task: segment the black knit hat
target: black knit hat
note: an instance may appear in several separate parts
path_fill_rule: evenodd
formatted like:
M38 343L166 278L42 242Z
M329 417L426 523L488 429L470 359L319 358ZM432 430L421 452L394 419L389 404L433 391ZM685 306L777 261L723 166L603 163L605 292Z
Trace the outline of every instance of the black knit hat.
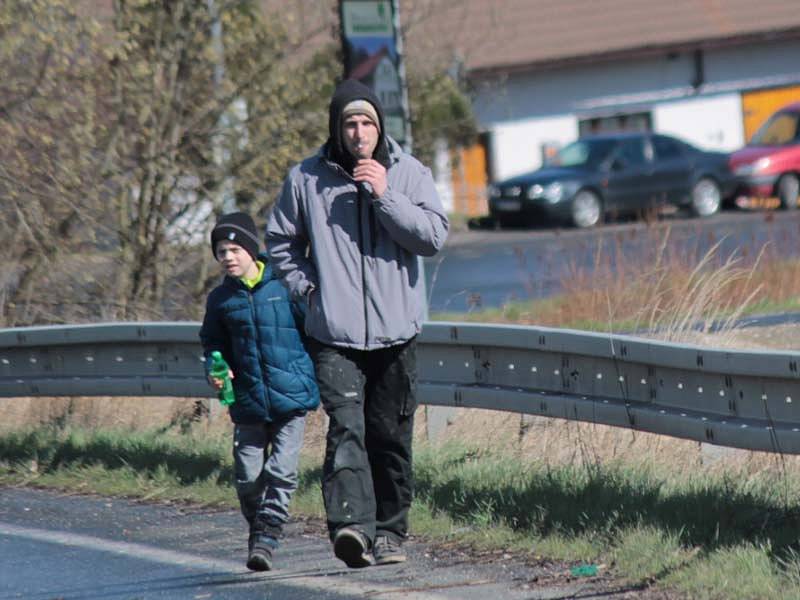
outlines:
M212 252L216 258L216 246L219 241L226 240L230 241L242 247L256 260L259 252L259 240L255 224L253 220L248 214L241 212L235 212L221 216L211 232L211 240Z

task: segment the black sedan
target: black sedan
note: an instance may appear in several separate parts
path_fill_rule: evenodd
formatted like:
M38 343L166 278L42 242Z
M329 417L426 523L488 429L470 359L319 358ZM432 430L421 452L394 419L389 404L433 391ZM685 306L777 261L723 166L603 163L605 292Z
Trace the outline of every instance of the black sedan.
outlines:
M607 215L638 214L667 205L687 208L696 216L709 216L718 212L723 202L735 192L735 181L729 169L727 154L703 151L675 138L649 132L600 135L582 138L562 148L548 165L535 171L493 184L488 189L490 214L498 225L524 224L535 220L552 219L568 222L577 227L592 227Z

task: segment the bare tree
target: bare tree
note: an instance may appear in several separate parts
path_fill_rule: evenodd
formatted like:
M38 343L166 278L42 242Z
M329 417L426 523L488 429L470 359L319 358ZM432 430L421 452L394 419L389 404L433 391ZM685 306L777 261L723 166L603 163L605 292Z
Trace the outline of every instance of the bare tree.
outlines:
M280 18L273 18L262 0L109 0L101 21L76 12L74 0L6 0L0 4L0 116L0 234L9 247L0 274L0 325L109 320L192 319L201 315L203 295L219 279L206 241L215 216L234 207L248 211L262 223L290 165L316 149L327 135L327 101L341 71L334 2L278 4ZM410 78L417 153L424 157L436 138L465 140L474 129L469 105L459 88L438 69ZM300 27L290 16L314 17Z
M288 164L320 143L325 131L309 125L326 119L319 81L332 81L333 55L290 65L282 32L248 2L218 2L220 22L225 24L226 56L215 54L210 34L212 22L205 0L114 0L112 22L104 26L76 18L67 2L13 1L0 8L0 23L15 23L0 32L0 62L12 76L1 90L0 128L13 143L3 149L0 181L4 198L1 228L16 245L9 272L3 279L3 320L8 324L76 320L196 317L201 297L210 283L201 268L210 256L205 242L209 224L223 208L219 190L226 181L233 181L233 203L258 212L266 207ZM240 123L221 128L235 105L248 107ZM232 63L224 80L214 80L214 70L225 57ZM229 151L223 169L213 153L222 143Z

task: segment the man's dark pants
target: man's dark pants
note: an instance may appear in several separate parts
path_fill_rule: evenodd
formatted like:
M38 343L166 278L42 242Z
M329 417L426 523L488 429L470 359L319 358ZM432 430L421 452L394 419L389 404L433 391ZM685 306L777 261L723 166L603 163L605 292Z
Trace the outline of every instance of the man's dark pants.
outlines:
M416 339L400 345L367 351L328 346L312 340L310 349L314 362L323 406L329 418L326 452L323 470L323 495L331 539L340 528L347 527L358 529L373 541L376 535L387 535L400 542L406 537L408 529L408 512L413 495L412 440L416 395Z

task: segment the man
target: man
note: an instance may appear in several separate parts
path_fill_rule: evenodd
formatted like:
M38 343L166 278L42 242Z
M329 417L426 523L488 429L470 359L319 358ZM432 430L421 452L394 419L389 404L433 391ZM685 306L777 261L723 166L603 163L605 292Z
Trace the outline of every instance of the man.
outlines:
M429 170L386 135L382 107L369 88L352 79L339 84L330 102L328 140L319 152L291 169L267 225L266 239L271 263L294 297L304 298L307 303L306 330L324 408L330 418L323 474L323 493L330 536L336 556L352 568L406 561L402 545L408 530L408 512L413 494L412 465L413 418L416 407L416 336L421 329L424 310L423 281L417 256L433 256L444 244L449 226Z

